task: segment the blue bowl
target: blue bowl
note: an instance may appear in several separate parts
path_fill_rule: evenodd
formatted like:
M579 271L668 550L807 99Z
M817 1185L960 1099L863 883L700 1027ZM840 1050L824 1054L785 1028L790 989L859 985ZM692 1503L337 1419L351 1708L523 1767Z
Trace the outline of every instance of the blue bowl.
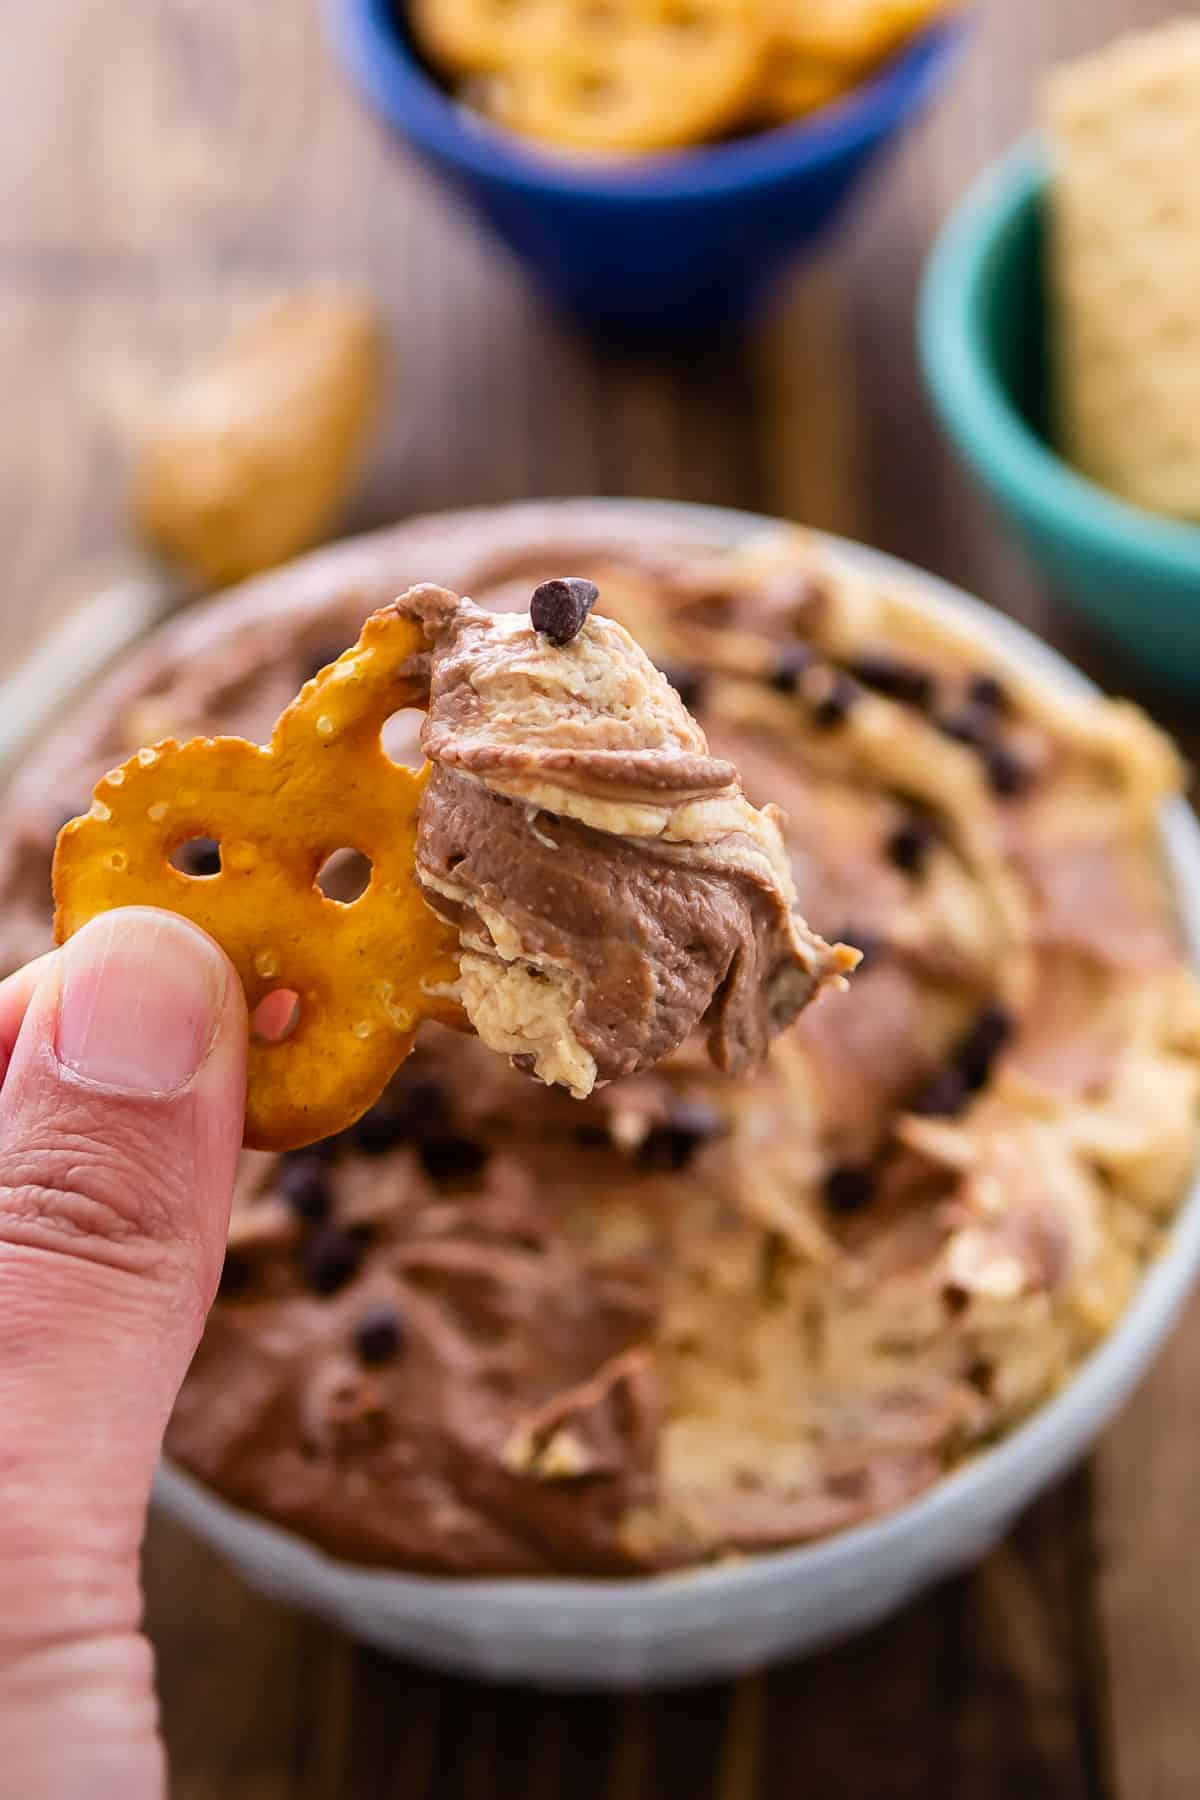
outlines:
M1000 510L1015 525L1046 577L1142 665L1173 686L1200 685L1200 526L1164 519L1128 504L1079 474L1052 447L1049 424L1052 413L1043 275L1046 162L1038 144L1024 144L984 175L955 212L937 244L926 275L919 319L924 372L944 424Z
M612 335L652 338L707 330L739 320L752 310L773 276L828 223L878 152L919 108L947 72L965 34L961 22L928 31L846 99L799 123L698 149L600 165L556 156L489 125L452 100L427 72L403 30L392 0L325 0L325 17L335 48L370 100L506 243L530 265L553 296L592 327Z

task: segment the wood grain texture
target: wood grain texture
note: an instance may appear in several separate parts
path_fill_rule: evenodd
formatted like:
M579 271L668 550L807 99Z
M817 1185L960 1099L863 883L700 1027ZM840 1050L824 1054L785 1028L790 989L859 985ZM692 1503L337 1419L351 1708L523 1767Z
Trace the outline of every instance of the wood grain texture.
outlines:
M310 0L43 0L6 9L0 88L0 350L9 426L0 436L0 531L6 554L0 662L10 663L123 543L125 470L146 396L264 298L320 273L367 282L385 308L393 354L385 428L348 525L370 524L419 508L577 491L660 495L766 508L863 537L980 592L1063 645L1110 686L1138 689L1127 670L1053 604L947 450L922 394L912 343L912 301L931 237L972 174L1028 124L1037 69L1065 53L1181 10L1180 0L982 0L974 43L950 91L875 178L839 238L784 287L770 315L748 341L638 361L595 348L558 319L359 107L328 61ZM180 1800L384 1800L776 1800L861 1794L873 1800L1183 1800L1200 1788L1200 1574L1191 1558L1194 1419L1200 1416L1200 1323L1192 1319L1087 1472L1041 1503L996 1556L872 1635L827 1655L733 1685L647 1698L561 1698L455 1682L385 1659L253 1595L178 1528L156 1519L146 1547L147 1620L159 1654L165 1728ZM1181 729L1183 710L1141 693Z

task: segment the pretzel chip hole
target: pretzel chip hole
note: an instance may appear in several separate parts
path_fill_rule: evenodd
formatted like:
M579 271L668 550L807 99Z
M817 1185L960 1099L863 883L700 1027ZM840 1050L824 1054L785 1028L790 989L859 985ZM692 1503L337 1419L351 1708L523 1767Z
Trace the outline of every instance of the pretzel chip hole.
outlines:
M180 873L192 879L212 878L221 872L222 865L220 844L214 839L198 837L186 840L175 847L169 857L170 865Z
M370 883L373 867L370 858L364 853L352 848L346 847L334 851L325 860L316 876L316 884L326 898L343 905L353 904L365 893Z
M282 1043L294 1033L300 1017L300 997L294 990L277 989L266 995L255 1008L251 1020L251 1035L256 1041L270 1045Z
M426 759L420 745L420 731L426 717L422 710L410 707L401 709L391 714L381 726L381 742L384 754L395 765L420 771Z

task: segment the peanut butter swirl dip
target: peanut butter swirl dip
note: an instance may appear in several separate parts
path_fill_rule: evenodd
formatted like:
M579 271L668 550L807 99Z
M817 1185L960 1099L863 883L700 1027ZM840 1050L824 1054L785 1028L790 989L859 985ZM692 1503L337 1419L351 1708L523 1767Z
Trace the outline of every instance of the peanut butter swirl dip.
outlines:
M714 1063L732 1075L762 1061L769 1043L830 982L857 964L857 952L815 938L801 917L777 808L751 806L732 763L714 757L678 694L619 622L586 615L597 589L558 580L539 587L532 616L493 613L430 585L414 589L397 604L433 637L428 711L420 742L434 768L420 814L417 869L430 904L457 926L462 944L460 998L477 1035L525 1069L583 1099L597 1085L653 1066L702 1025ZM557 594L568 601L573 586L588 596L566 623L537 603Z
M49 863L56 828L122 754L160 735L226 730L261 738L301 679L353 640L365 613L431 575L475 606L425 592L437 628L429 714L400 715L384 739L399 760L419 760L422 724L436 770L422 854L430 897L455 909L481 963L476 1022L491 988L546 986L555 1027L573 1022L576 1082L588 1099L531 1080L476 1038L430 1028L381 1103L346 1135L302 1154L244 1159L222 1288L170 1428L170 1454L219 1493L357 1562L456 1574L651 1572L804 1542L897 1507L1005 1433L1053 1393L1119 1318L1167 1233L1194 1166L1200 1101L1200 1003L1164 873L1156 820L1181 776L1168 743L1134 709L1063 689L1010 658L980 625L914 583L876 577L794 532L716 541L710 518L569 503L450 515L339 546L246 586L159 634L49 737L10 791L0 829L0 957L8 968L50 945ZM700 933L680 922L681 977L651 993L639 951L627 1037L584 1027L617 976L589 964L559 873L583 908L621 908L639 931L637 866L671 889L682 865L713 893ZM767 971L823 959L803 935L769 841L780 831L800 913L824 939L865 953L845 993L821 992L748 1075L714 1068L705 1035L733 1068L759 1042L771 1008L739 993L726 946L752 942ZM586 668L623 625L675 687L693 727L635 655L618 658L643 723L625 759L617 702L589 699ZM570 741L505 730L502 667L513 650L525 719L541 679L581 682ZM530 632L530 593L567 569L601 591L580 641L562 649ZM497 927L484 908L507 857L542 887ZM775 825L709 829L720 809L780 804ZM554 1054L536 1032L512 1056ZM695 1021L675 1053L635 1070Z

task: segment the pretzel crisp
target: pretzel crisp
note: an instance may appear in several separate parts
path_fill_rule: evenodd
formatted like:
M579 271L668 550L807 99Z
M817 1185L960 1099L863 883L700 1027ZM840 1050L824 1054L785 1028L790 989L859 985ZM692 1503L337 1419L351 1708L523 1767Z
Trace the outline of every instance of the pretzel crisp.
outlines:
M766 118L780 122L809 113L852 89L904 42L939 17L954 10L959 0L802 0L760 0L772 34L772 50L763 67L760 100Z
M232 737L165 742L141 750L98 782L91 811L63 826L53 869L56 941L62 943L96 914L129 904L174 910L206 930L226 950L243 983L250 1016L269 995L297 996L292 1029L274 1043L250 1033L245 1143L279 1151L313 1142L348 1126L372 1104L411 1048L417 1024L424 1017L456 1018L444 989L457 975L455 934L424 904L414 867L418 808L428 775L397 766L384 754L380 730L393 711L425 702L414 662L428 647L419 626L387 607L368 618L357 644L311 680L282 714L266 748ZM349 846L368 856L373 867L366 891L350 904L327 898L316 876L333 852ZM204 877L182 873L169 858L194 838L218 840L221 871Z
M417 43L462 99L496 124L569 151L622 155L675 149L803 116L848 92L915 33L964 0L410 0L409 17Z
M683 147L731 128L746 109L758 77L766 46L756 0L555 0L524 0L516 7L499 0L416 0L413 23L430 57L452 78L468 78L468 98L501 126L578 151L623 154Z

